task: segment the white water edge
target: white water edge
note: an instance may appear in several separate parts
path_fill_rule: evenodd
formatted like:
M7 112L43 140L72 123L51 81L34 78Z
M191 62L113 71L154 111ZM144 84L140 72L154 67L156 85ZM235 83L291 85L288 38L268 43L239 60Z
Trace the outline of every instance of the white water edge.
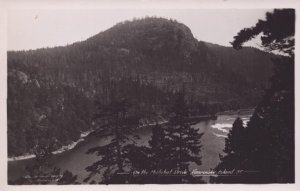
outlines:
M73 149L78 143L83 141L85 137L89 135L92 131L93 130L89 130L89 131L82 132L80 136L80 140L79 138L78 140L74 142L74 141L67 145L62 146L61 148L57 150L52 152L54 154L58 154L63 152L69 150ZM35 158L35 155L33 154L25 154L25 155L14 157L10 157L9 156L8 161L16 161L28 159Z
M232 127L233 124L231 123L217 123L210 126L215 129L216 129L225 133L229 133L229 131ZM243 119L242 117L243 125L246 126L250 119L248 117L244 117ZM222 135L223 136L221 137L226 137L228 136ZM219 136L219 134L215 136L217 136L220 137L222 136Z
M214 135L218 137L227 138L227 136L226 135L216 134L218 133L213 133Z
M232 128L232 124L222 123L217 123L213 125L210 126L215 129L216 129L225 133L227 133L230 131L226 129L228 128Z

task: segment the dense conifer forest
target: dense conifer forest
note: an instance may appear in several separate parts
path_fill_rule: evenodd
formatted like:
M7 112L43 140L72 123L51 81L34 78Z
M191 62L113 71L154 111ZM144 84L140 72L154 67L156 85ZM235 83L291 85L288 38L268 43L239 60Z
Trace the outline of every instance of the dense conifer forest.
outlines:
M23 51L8 51L8 157L32 154L36 157L26 166L27 175L14 180L10 180L8 184L138 184L157 183L161 184L204 183L295 183L295 111L294 76L295 10L289 9L276 9L266 14L266 19L257 21L255 26L243 29L233 37L232 47L226 47L197 40L187 26L172 19L149 17L119 23L109 29L87 39L67 46ZM249 120L244 122L239 113L225 135L221 135L223 152L219 156L210 177L194 176L191 165L201 166L206 153L203 152L203 142L214 144L203 139L204 134L196 124L211 119L215 120L217 112L244 108L255 108ZM107 143L94 145L83 154L97 156L96 160L84 168L88 174L81 182L77 181L78 175L68 170L63 171L52 163L53 151L78 140L86 132L92 132L88 135L99 140L105 137ZM249 47L243 47L244 43L260 35L260 44L264 51ZM143 143L136 143L141 139L135 132L146 127L151 131ZM225 176L220 172L231 172ZM215 128L219 131L225 129Z
M96 110L95 101L105 104L109 104L111 92L115 92L116 96L130 99L134 102L137 113L143 113L143 118L148 118L146 113L154 112L168 119L166 108L173 100L175 94L179 92L185 87L185 95L187 102L191 107L192 115L214 114L216 112L231 109L252 107L256 105L265 88L269 86L268 78L272 73L272 64L271 59L274 55L266 53L254 48L245 48L240 51L234 49L196 40L188 27L176 21L162 18L149 17L119 23L111 28L84 41L63 47L46 48L34 50L18 51L8 51L8 153L9 157L33 153L35 145L54 143L53 148L57 149L79 139L81 133L93 129L92 117Z

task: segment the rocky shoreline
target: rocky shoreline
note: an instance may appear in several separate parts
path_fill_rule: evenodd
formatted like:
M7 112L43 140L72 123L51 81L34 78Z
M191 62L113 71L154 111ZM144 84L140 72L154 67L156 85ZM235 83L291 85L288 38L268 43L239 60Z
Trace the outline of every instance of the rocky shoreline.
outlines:
M93 130L89 130L89 131L82 132L79 139L77 141L73 141L73 142L67 145L62 146L61 148L52 152L54 155L57 154L62 153L64 152L72 149L75 148L76 145L81 142L85 140L83 139L88 136L92 131ZM26 155L12 157L8 157L8 162L13 161L25 160L28 159L35 158L35 155L33 154L24 154Z

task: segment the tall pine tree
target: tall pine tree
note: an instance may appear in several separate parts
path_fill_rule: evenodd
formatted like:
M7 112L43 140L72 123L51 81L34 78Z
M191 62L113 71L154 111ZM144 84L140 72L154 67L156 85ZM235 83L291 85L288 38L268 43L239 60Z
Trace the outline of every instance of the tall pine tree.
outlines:
M136 170L140 172L144 170L149 173L146 175L133 175L132 179L133 183L157 183L161 184L180 183L202 183L201 178L192 176L189 169L190 163L196 163L197 165L201 165L201 158L200 154L201 148L201 138L203 134L198 132L198 129L191 126L191 121L189 118L189 110L184 98L184 93L179 93L175 102L171 107L169 111L170 118L167 124L158 124L152 128L152 136L149 142L149 146L136 147L135 149L131 149L130 151L129 157L132 162L133 171Z
M291 183L295 181L295 146L294 121L295 117L294 104L294 45L295 23L295 10L289 9L276 9L271 13L267 13L266 20L259 20L255 27L241 30L235 38L232 44L234 48L240 49L243 43L262 33L261 39L262 43L266 50L284 54L285 55L274 59L274 73L271 79L271 85L256 108L245 130L244 137L245 146L238 162L222 161L217 168L230 170L236 167L245 172L239 176L218 177L215 182L264 183ZM237 157L237 153L231 156Z
M170 119L168 124L163 128L164 132L164 148L165 152L164 155L164 159L165 163L163 165L164 168L170 170L177 170L181 172L185 172L188 174L183 174L179 175L172 180L178 183L185 183L194 181L190 174L189 167L190 163L194 162L198 165L201 165L201 158L200 154L201 148L201 138L204 133L199 133L197 129L191 126L189 116L189 110L185 100L184 93L182 92L178 94L178 95L174 105L172 106L170 111L172 116Z
M215 169L216 172L220 174L221 171L226 170L231 171L235 174L232 175L235 176L240 172L236 172L243 166L244 160L243 155L244 157L245 147L246 147L248 143L246 142L245 127L244 128L243 123L242 119L238 117L234 122L231 130L229 131L228 136L225 140L225 145L224 154L220 156L220 158L221 162L219 164ZM216 182L221 183L227 181L228 177L230 178L228 179L233 181L230 183L234 183L236 180L229 176L224 176L220 176L216 179L212 178L212 182Z
M113 99L110 104L106 105L98 104L99 105L97 114L95 115L95 119L99 120L101 124L95 133L96 135L101 136L105 135L112 137L111 141L107 144L103 146L99 146L92 148L87 151L87 154L95 153L100 156L100 160L89 166L85 169L91 174L84 180L87 182L96 174L104 174L97 183L104 183L108 184L113 183L125 183L127 182L125 174L126 174L126 167L130 166L130 162L127 157L128 149L133 147L127 147L125 146L128 142L130 140L129 135L133 128L137 126L138 121L134 116L130 116L130 105L127 99L123 99L119 100Z

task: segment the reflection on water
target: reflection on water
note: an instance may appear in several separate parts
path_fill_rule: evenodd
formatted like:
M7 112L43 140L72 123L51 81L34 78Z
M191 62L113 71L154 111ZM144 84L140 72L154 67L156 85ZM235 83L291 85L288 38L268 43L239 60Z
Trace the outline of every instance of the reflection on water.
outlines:
M201 139L202 148L201 152L202 160L202 165L191 164L189 169L208 170L213 168L220 162L219 155L223 153L223 151L225 144L225 138L230 130L235 119L239 117L246 123L251 115L253 110L246 110L242 112L228 112L219 114L217 120L211 120L203 121L193 126L199 130L199 132L203 132L204 134ZM111 137L95 138L97 137L89 137L84 141L80 143L73 149L60 154L54 155L53 160L53 165L60 168L63 170L69 170L74 174L78 175L78 181L80 182L89 175L85 170L86 167L92 164L98 160L98 156L95 154L85 154L87 150L93 147L98 146L104 145L110 142ZM21 176L25 175L25 168L28 164L32 163L33 159L27 159L29 160L13 161L8 161L8 180L14 180ZM147 145L151 137L151 128L138 129L136 133L141 138L136 142L140 145Z

